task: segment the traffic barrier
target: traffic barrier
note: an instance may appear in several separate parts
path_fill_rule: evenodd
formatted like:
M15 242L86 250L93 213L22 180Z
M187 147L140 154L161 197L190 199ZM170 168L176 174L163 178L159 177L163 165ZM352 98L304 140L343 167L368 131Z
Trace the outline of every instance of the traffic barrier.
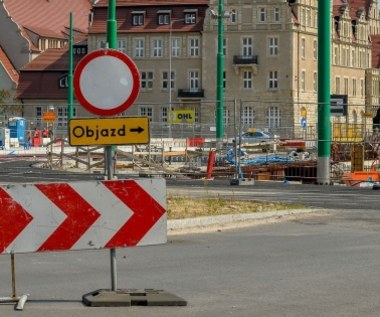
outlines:
M0 250L0 254L11 254L12 260L13 297L0 297L0 302L18 301L18 309L22 310L28 295L16 296L15 285L14 255L20 253L98 249L108 248L112 250L118 247L128 247L165 244L167 239L166 188L165 179L129 179L125 180L111 180L87 182L19 184L0 186Z

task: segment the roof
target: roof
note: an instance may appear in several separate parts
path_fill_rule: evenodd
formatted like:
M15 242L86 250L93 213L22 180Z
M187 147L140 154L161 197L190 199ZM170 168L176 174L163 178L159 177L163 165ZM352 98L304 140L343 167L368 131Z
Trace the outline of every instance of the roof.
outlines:
M42 53L20 70L20 78L18 88L17 86L16 98L23 99L66 99L68 93L66 88L59 88L59 79L68 73L69 65L69 50L67 46L66 48L48 49ZM73 63L74 67L82 59L84 55L74 55ZM84 43L81 47L86 47Z
M174 31L187 32L199 32L203 30L204 19L206 14L209 3L209 0L163 0L159 1L153 0L148 1L128 0L117 0L116 16L118 33L141 33L145 32L154 33ZM89 29L89 34L100 34L106 32L108 15L108 0L100 0L94 7L93 23ZM157 19L157 14L162 10L170 10L171 14L172 24L167 24L159 25ZM138 26L132 25L132 21L131 17L134 12L142 10L146 12L144 25ZM198 11L196 24L188 24L184 23L184 11L197 9Z
M349 12L350 15L353 20L357 20L357 13L361 11L364 11L366 17L368 17L368 13L370 8L374 4L373 0L334 0L333 3L333 15L336 16L340 16L340 8L346 6L348 6L350 11Z
M0 63L3 67L11 80L15 83L17 84L19 79L19 74L6 54L2 48L1 46L0 49Z
M188 4L197 5L209 5L209 0L144 0L146 1L140 0L116 0L116 5L119 6L155 6L176 5L184 5ZM109 0L101 0L96 4L95 3L94 7L108 7Z
M372 67L375 68L380 68L380 35L373 35L372 37L371 35L372 49Z
M32 49L35 49L32 44L32 40L29 36L27 30L43 37L66 38L67 30L69 29L70 11L73 15L73 24L76 30L87 34L88 22L88 18L92 5L90 0L2 0L3 5L11 18L19 27L24 37L28 39Z

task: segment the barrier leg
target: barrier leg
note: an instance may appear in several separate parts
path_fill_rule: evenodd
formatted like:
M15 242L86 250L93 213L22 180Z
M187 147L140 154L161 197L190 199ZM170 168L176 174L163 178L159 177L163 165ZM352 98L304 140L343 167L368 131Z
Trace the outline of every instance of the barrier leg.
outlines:
M28 294L25 294L20 297L19 298L16 294L16 287L15 268L15 260L13 252L11 255L11 264L12 284L12 296L10 297L0 297L0 303L10 303L17 302L17 304L15 308L17 310L23 310L25 304L27 300Z

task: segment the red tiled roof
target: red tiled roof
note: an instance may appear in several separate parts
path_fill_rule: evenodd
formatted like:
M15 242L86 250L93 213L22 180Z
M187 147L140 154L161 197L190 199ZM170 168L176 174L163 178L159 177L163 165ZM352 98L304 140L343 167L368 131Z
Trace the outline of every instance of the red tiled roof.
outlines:
M346 1L340 0L334 0L333 3L333 15L335 16L339 16L340 14L339 10L341 6L348 5L348 6L350 10L350 15L353 20L357 19L357 12L362 9L364 10L366 16L368 16L368 12L372 4L373 5L374 5L373 0L344 0Z
M170 25L158 25L157 20L157 14L159 10L166 9L170 9L173 22L171 26L173 32L179 31L188 32L198 32L202 31L205 16L209 1L207 0L187 0L183 1L169 0L153 1L123 0L118 0L117 5L116 16L118 33L138 33L147 32L151 33L162 32L170 32ZM94 14L92 26L89 29L89 33L105 33L106 31L108 15L108 8L107 1L101 2L94 6ZM146 12L145 23L141 26L133 26L131 17L134 10L141 9L142 6ZM186 24L183 22L184 16L184 9L198 9L197 20L195 24Z
M372 67L375 68L380 68L380 35L374 35L371 37L372 47Z
M148 0L142 1L144 0L116 0L116 5L119 6L149 6L170 5L179 5L183 4L202 5L207 5L209 4L209 0ZM93 7L108 7L109 0L101 0Z
M3 67L12 81L17 84L19 80L19 75L17 71L14 67L12 63L6 54L0 46L0 62Z
M63 99L67 98L67 89L59 87L59 79L68 72L69 64L69 54L68 47L57 49L49 49L42 53L32 61L23 67L20 71L20 78L19 85L16 92L16 98L21 99ZM73 63L74 67L82 59L84 55L74 55Z
M73 21L74 27L84 33L87 33L88 23L88 16L92 7L90 0L2 0L3 5L11 18L20 28L24 37L27 37L32 46L32 42L27 33L26 29L38 34L38 35L57 38L64 38L65 30L69 28L69 16L71 11L73 14Z

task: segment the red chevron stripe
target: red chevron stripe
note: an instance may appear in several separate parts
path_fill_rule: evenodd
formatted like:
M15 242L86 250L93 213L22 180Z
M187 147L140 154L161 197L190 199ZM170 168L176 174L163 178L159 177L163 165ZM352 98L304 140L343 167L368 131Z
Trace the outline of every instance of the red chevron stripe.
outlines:
M36 187L63 212L68 216L65 220L43 244L38 251L67 250L71 248L78 240L92 225L100 216L99 212L95 209L76 192L70 185L62 183L63 184L36 184Z
M23 207L13 200L13 198L2 188L0 188L0 199L1 203L0 214L0 253L4 253L6 249L24 229L31 222L33 218Z
M127 180L122 182L120 181L107 181L102 183L112 192L126 205L134 212L133 216L126 223L111 239L105 246L107 248L134 246L137 244L162 216L166 211L160 204L133 180Z

